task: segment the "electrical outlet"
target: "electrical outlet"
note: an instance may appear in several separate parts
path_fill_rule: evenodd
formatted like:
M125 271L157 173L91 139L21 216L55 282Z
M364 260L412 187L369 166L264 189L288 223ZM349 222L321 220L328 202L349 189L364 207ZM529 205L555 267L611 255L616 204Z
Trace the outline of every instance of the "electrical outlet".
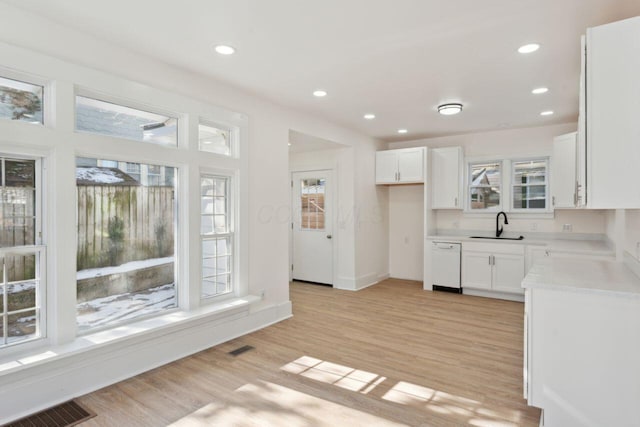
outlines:
M534 222L530 224L530 230L533 231L537 231L538 229L538 224Z
M572 224L564 224L562 230L564 232L572 232Z
M460 224L458 221L454 221L452 224L453 228L455 229L459 229L460 225Z
M405 244L409 244L409 237L407 236L404 237L404 242Z
M264 289L259 291L259 295L262 300L264 300L265 296L265 291Z

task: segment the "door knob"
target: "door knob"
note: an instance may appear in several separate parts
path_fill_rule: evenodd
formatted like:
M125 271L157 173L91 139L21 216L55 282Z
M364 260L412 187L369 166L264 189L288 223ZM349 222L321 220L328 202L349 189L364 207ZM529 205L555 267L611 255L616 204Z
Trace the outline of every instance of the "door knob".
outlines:
M331 234L327 234L329 235L326 235L327 240L328 239L332 239L332 235Z

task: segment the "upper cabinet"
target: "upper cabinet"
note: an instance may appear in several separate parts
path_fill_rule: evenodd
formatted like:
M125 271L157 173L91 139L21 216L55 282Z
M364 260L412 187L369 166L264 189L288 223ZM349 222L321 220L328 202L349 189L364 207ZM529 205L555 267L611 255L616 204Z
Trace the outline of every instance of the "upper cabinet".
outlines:
M551 160L551 178L552 204L554 208L574 208L579 206L578 196L578 191L580 187L579 178L577 170L578 148L578 143L577 132L569 133L555 138L553 144L553 152Z
M640 187L633 184L637 179L637 171L640 161L640 17L634 18L588 29L586 36L586 82L583 97L586 101L582 117L586 117L586 130L585 139L587 160L586 164L587 180L587 207L597 209L628 208L640 208Z
M447 147L434 149L430 151L431 165L431 185L432 209L463 209L463 179L464 175L463 168L463 154L462 147Z
M413 148L379 151L376 154L376 184L402 184L425 183L425 147L419 147Z

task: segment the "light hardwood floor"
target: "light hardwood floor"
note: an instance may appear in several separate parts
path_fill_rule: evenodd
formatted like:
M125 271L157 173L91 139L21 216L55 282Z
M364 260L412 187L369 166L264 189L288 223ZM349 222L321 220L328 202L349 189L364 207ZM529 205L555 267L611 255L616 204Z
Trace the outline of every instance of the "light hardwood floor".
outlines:
M523 305L519 303L453 294L421 291L421 283L390 279L358 292L340 291L328 287L297 283L290 284L294 317L270 327L226 343L82 397L78 400L99 415L82 426L376 426L418 425L423 426L538 426L540 411L527 406L522 396ZM250 345L256 348L235 358L226 353L243 345Z

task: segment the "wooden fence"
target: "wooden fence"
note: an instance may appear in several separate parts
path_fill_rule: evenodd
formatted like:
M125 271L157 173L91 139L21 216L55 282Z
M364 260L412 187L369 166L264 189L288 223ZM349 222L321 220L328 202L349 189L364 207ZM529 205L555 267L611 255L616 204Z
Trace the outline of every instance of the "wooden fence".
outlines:
M31 245L35 245L35 193L33 187L2 187L0 195L2 202L0 206L0 225L0 247L9 247ZM35 256L6 255L4 261L8 281L16 281L35 278Z
M78 241L77 264L78 270L117 265L131 261L170 256L174 254L174 191L173 187L153 186L96 186L77 186L78 214Z

